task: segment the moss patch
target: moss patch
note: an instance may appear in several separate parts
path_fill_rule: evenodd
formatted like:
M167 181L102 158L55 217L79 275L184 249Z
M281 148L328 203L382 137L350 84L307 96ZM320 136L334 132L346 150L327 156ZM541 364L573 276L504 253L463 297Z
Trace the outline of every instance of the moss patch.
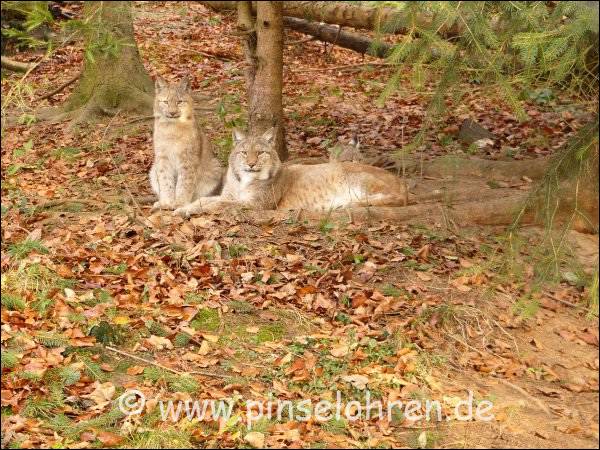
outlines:
M260 328L256 336L256 342L260 343L279 340L283 337L284 333L284 328L282 324L278 323L274 323L272 324L266 325Z
M204 308L199 310L199 311L189 325L194 329L199 330L215 332L219 329L221 322L218 311L215 309Z

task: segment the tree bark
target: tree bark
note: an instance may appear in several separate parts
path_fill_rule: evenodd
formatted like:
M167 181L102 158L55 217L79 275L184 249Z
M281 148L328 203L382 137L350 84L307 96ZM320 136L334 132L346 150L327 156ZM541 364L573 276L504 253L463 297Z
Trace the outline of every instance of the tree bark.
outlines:
M282 161L287 159L287 150L284 137L282 94L283 78L283 28L282 3L275 1L258 2L256 22L255 26L257 39L256 50L256 72L250 93L249 114L249 131L258 135L273 127L277 128L275 144L278 153Z
M152 110L152 106L154 87L151 79L143 66L135 40L134 35L131 3L124 1L109 2L103 1L85 2L83 15L90 20L90 27L85 33L85 43L86 55L83 71L78 84L64 105L64 112L81 112L80 117L74 117L76 121L91 120L103 115L113 115L120 111L126 113L149 114Z
M378 42L361 35L344 31L338 26L334 26L291 17L284 17L284 24L286 27L302 33L310 35L321 41L332 43L341 47L350 49L363 54L369 54L376 57L385 58L390 52L393 46L383 42Z

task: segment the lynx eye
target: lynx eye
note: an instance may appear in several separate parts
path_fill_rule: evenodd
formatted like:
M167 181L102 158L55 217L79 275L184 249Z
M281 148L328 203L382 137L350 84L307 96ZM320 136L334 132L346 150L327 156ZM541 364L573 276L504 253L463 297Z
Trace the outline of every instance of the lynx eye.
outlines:
M183 101L179 101L178 100L177 105L182 105L185 103Z

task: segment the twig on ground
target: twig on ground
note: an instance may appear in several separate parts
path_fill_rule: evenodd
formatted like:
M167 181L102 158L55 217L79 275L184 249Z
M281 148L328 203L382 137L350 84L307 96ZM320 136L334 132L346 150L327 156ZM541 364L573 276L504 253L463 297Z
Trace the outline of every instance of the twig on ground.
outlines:
M206 57L219 59L225 61L234 61L237 59L223 55L213 54L208 52L202 51L192 48L179 46L163 42L161 44L184 51L188 51L189 52L198 54Z
M81 73L79 73L52 91L36 99L37 102L42 101L51 97L60 92L78 80L81 75Z
M104 347L108 350L121 355L137 361L142 362L146 364L155 366L168 371L175 374L180 375L184 375L184 373L180 372L175 369L165 366L161 364L141 357L109 346Z
M222 374L218 374L206 371L181 372L177 370L163 365L154 361L149 360L139 356L114 348L115 347L106 346L105 348L110 351L140 362L157 367L170 372L181 376L194 374L198 375L202 375L212 377L219 377L228 378L232 375Z
M505 379L501 378L494 378L501 383L513 389L537 404L539 408L545 412L549 415L552 415L552 413L548 406L539 399L530 394L522 388L512 383Z
M315 286L316 287L318 287L322 280L328 275L328 271L332 264L330 263L328 263L325 268L325 273L316 281Z
M42 209L50 208L62 205L66 203L83 203L93 205L100 205L105 203L97 200L90 199L78 198L68 198L66 199L62 199L50 200L40 204L36 205L35 204L35 208Z
M472 350L476 352L483 357L488 356L486 353L470 345L466 342L454 336L449 333L445 333L445 335L449 337L455 341ZM505 360L503 357L493 352L489 353L500 359Z
M549 293L545 293L546 296L555 301L568 306L576 308L578 307L578 305L568 301L561 299L560 299L553 294Z
M149 115L147 116L142 116L134 118L131 119L123 123L122 125L126 125L138 122L143 121L154 119L154 115Z
M308 42L316 40L316 38L312 36L309 37L304 39L288 42L286 42L285 45L297 45Z
M364 66L391 66L391 64L389 63L367 62L369 63L361 63L345 65L328 67L313 68L305 69L293 70L289 71L293 73L312 72L319 71L340 70L344 70L352 68L356 68Z

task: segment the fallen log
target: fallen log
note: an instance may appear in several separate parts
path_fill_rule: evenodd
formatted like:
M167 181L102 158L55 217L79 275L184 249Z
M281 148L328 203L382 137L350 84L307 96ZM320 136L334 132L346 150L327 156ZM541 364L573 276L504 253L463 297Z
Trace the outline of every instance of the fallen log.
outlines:
M492 198L464 201L449 205L439 202L430 202L405 206L375 207L366 207L343 209L327 212L306 211L229 209L226 214L251 223L264 224L293 219L312 222L317 222L323 219L348 221L366 223L381 221L389 221L394 223L422 225L441 226L451 229L458 227L485 226L510 226L514 224L522 205L528 201L529 192L512 192L508 195ZM556 217L553 225L557 227L569 223L571 228L579 232L597 234L598 228L586 221L572 221L572 215L567 211L561 211ZM544 220L536 213L535 208L531 206L519 217L518 226L534 225L545 226Z
M284 25L293 30L312 36L321 41L331 43L363 54L367 54L381 58L385 58L391 51L393 46L383 42L378 42L364 36L354 33L343 31L340 26L329 25L322 23L312 22L307 20L286 16L284 19Z
M382 168L397 173L405 173L410 176L414 175L443 178L481 178L485 180L513 180L525 177L535 180L541 179L545 174L549 166L550 159L546 157L528 160L506 161L489 160L478 158L457 157L452 155L439 157L428 161L422 161L414 157L408 157L403 161L392 155L385 154L374 157L367 157L362 163ZM287 162L290 164L316 164L328 162L325 158L298 158Z
M520 205L527 197L527 192L519 192L508 196L493 199L483 202L479 199L460 203L450 206L437 202L411 205L402 207L366 207L343 209L329 212L270 210L233 210L227 212L235 215L240 219L256 223L266 223L287 220L292 216L297 220L319 221L324 218L363 222L378 221L391 221L395 223L458 226L489 225L508 225L512 224ZM522 218L522 224L534 223L534 214L529 213Z
M26 72L33 68L34 64L27 63L16 61L4 56L1 56L1 67L11 71L20 72Z
M359 5L342 2L304 1L284 1L283 6L283 14L290 17L362 29L373 30L379 29L398 34L406 34L408 26L417 25L418 28L428 28L431 22L431 16L425 12L415 17L408 18L401 10L394 8ZM206 6L217 11L236 11L236 1L200 1ZM456 36L456 31L452 29L441 29L437 32L446 37ZM252 8L254 15L256 11L256 1L252 1Z

